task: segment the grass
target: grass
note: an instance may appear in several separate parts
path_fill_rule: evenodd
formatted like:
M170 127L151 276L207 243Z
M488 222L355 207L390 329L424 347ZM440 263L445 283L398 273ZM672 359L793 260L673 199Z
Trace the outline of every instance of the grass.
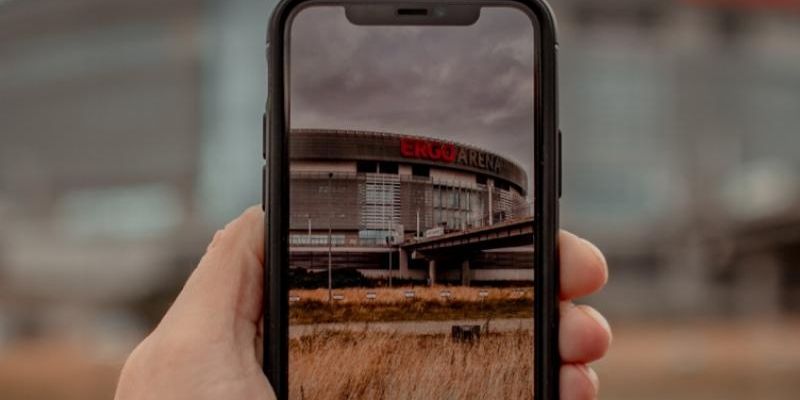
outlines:
M464 287L406 287L391 289L384 288L378 289L350 288L333 290L334 296L343 296L342 300L328 302L328 291L323 289L311 290L292 290L290 295L296 297L300 300L290 303L290 324L304 324L338 322L361 322L443 320L496 318L524 318L532 316L533 294L532 288L504 289L495 288L487 289ZM404 292L414 290L415 298L406 298ZM442 291L450 292L450 297L445 298L441 296ZM376 295L373 300L367 298L368 292ZM485 290L488 296L483 297L479 294Z
M532 336L530 332L486 335L474 343L456 343L446 336L408 335L373 333L338 333L325 332L290 341L290 400L335 400L362 399L388 400L473 399L519 399L532 398Z

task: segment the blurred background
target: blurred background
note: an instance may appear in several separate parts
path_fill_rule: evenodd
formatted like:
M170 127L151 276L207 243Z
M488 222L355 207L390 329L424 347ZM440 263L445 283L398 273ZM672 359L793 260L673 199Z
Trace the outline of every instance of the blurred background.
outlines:
M608 315L616 333L609 357L596 365L602 380L602 399L796 399L800 391L800 188L800 0L553 0L560 24L561 119L565 137L563 226L596 242L606 252L613 277L605 291L586 300ZM264 36L273 1L151 0L0 0L0 399L111 399L119 370L128 352L154 326L199 258L215 229L260 199L260 122L265 96Z

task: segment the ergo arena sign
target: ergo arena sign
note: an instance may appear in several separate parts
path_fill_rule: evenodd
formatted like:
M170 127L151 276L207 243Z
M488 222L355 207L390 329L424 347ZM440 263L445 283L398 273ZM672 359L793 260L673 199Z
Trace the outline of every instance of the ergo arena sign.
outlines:
M500 173L503 167L504 161L495 155L473 149L462 148L452 143L447 143L420 139L406 138L401 138L400 143L400 149L401 155L405 158L419 159L444 163L449 164L456 164L474 168L486 170L495 173Z

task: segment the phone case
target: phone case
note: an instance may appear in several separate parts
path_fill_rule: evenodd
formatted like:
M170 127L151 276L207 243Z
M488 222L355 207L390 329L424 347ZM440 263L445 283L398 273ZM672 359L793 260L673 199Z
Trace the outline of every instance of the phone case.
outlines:
M497 1L502 4L514 3L526 7L537 19L537 50L535 112L534 220L537 224L534 239L534 260L536 267L534 273L534 350L534 398L538 400L558 399L560 362L558 342L559 316L559 260L557 239L559 228L559 200L561 192L561 144L558 118L556 21L548 4L541 0ZM269 22L266 46L268 70L268 96L262 127L265 160L262 199L265 215L264 327L263 369L279 400L288 400L289 329L288 270L285 266L289 259L288 227L289 205L289 161L284 72L284 34L288 19L295 7L319 0L283 0L275 8ZM387 3L431 5L443 2L434 0L400 1L383 1ZM493 0L484 0L464 3L487 4ZM330 4L342 4L348 1L325 1Z

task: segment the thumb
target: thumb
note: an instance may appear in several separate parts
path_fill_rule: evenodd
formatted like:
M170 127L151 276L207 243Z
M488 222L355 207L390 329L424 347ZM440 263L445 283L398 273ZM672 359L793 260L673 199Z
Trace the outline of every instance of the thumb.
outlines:
M252 343L262 314L264 242L264 214L260 207L252 207L216 234L206 253L187 281L183 289L159 326L165 328L177 326L184 330L191 329L195 334L208 335L210 339L219 339L233 334L239 339Z

